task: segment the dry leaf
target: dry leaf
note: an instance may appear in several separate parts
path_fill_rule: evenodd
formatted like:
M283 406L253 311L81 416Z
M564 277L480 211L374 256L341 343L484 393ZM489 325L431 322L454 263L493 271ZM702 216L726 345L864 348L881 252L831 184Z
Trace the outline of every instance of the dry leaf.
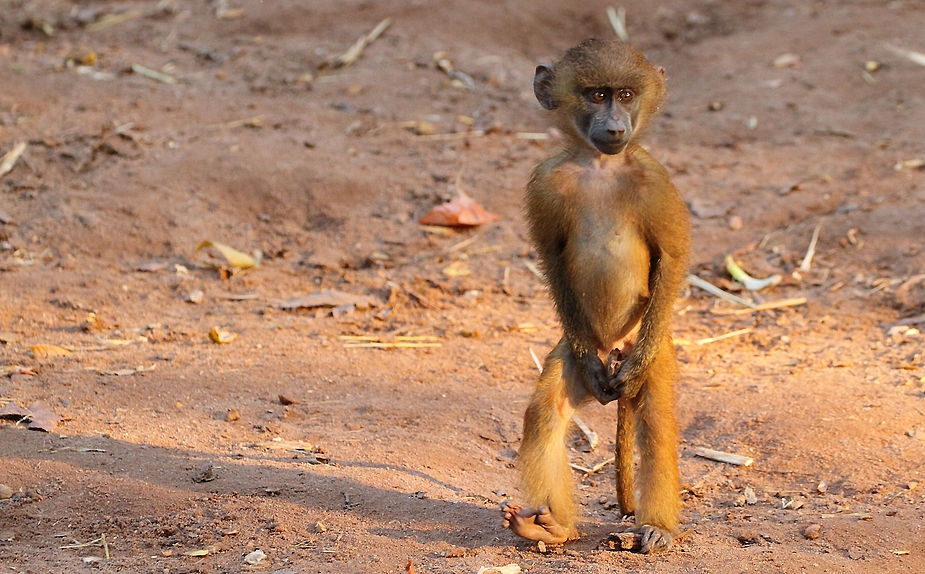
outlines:
M459 191L458 196L449 202L435 207L419 220L419 223L427 225L454 226L477 226L498 220L499 216L486 210L478 203L462 191Z
M471 269L463 261L455 261L455 262L441 270L443 274L449 277L462 277L471 275Z
M40 430L46 432L52 432L57 425L62 420L59 416L47 408L44 403L40 401L35 401L29 408L31 421L27 428L31 430Z
M200 251L209 248L213 248L219 252L224 259L225 263L218 261L217 258L207 256L201 257L199 262L202 266L216 268L229 267L243 269L259 266L259 253L255 258L249 255L224 244L207 240L204 240L199 243L195 249L195 254L199 255Z
M786 53L779 56L773 61L773 65L777 68L799 68L801 65L801 59L798 55L790 53Z
M206 549L201 549L199 550L195 550L189 551L184 553L185 556L198 557L202 557L207 556L211 553Z
M356 295L332 289L324 290L294 298L284 301L278 305L280 309L287 310L295 310L301 308L330 307L339 307L345 305L355 305L359 309L366 309L376 305L376 300L370 296L362 295Z
M99 318L95 312L88 313L82 326L82 329L87 332L104 330L106 327L103 323Z
M60 346L39 344L41 345L33 345L31 349L35 358L48 358L65 356L69 355L73 352Z
M223 328L217 327L213 327L209 333L209 338L214 342L220 344L226 344L231 342L235 339L237 335Z
M30 412L26 409L21 408L15 402L9 401L0 411L0 419L18 421L30 416Z
M925 158L915 158L913 159L905 160L901 161L894 165L894 170L909 170L920 169L925 167Z

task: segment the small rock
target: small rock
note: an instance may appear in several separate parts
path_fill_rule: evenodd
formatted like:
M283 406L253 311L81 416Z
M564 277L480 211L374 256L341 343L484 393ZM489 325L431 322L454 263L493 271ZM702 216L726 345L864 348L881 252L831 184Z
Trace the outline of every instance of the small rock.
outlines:
M282 394L279 394L278 397L280 404L285 406L299 404L300 401Z
M754 491L751 487L745 487L743 494L744 495L746 504L753 505L757 503L757 497Z
M230 406L227 411L225 415L225 422L232 422L240 420L241 416L238 410Z
M638 551L641 546L641 536L637 533L630 531L625 532L618 532L610 533L607 538L602 544L605 549L624 551Z
M925 441L925 431L918 429L913 429L906 431L906 435L911 438L922 441Z
M729 218L728 226L730 230L737 231L743 228L744 224L743 220L739 215L734 215Z
M811 540L815 540L819 538L821 534L822 528L821 524L811 524L804 529L803 534L804 538Z
M199 304L203 301L204 297L204 293L202 290L197 289L190 291L186 298L186 301L195 304Z
M751 531L745 531L740 533L736 536L737 540L744 546L753 545L762 543L762 538L758 533Z
M0 500L6 500L12 497L14 492L12 488L4 484L0 484Z
M201 468L197 473L193 475L192 480L197 483L201 483L213 481L217 478L214 472L214 468L211 464L207 464Z
M246 556L244 560L248 564L254 566L260 564L266 556L266 554L260 550L257 549Z

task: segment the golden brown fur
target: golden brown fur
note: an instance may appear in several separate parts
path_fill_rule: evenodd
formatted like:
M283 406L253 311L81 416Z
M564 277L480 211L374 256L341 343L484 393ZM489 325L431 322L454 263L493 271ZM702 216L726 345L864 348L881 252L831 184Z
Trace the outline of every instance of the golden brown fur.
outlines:
M662 70L653 67L637 52L621 42L590 40L572 49L554 67L538 66L534 87L539 102L554 113L569 139L563 151L538 165L527 187L526 207L528 227L565 333L549 356L524 417L524 439L518 456L527 508L513 503L504 506L504 525L522 537L554 544L577 537L577 512L564 440L572 413L591 397L604 404L618 399L618 423L616 455L618 499L624 514L635 513L643 553L666 549L677 531L680 510L673 386L679 374L669 329L673 303L686 269L690 240L687 210L663 167L634 141L649 116L657 110L665 94ZM633 474L633 445L639 448L640 464L635 481ZM622 357L613 370L605 366L601 357Z

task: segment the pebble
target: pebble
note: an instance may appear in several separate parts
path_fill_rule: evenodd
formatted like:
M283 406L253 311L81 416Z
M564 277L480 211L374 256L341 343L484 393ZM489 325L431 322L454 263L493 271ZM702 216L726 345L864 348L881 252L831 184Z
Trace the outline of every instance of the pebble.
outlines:
M808 526L804 530L803 535L806 539L813 540L817 539L821 536L822 526L819 524L813 524Z

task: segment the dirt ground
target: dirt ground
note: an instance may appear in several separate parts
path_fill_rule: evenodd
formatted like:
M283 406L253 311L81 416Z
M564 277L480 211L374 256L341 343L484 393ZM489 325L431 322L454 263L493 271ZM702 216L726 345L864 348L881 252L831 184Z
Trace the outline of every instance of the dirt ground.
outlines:
M164 1L4 0L0 2L0 155L28 144L0 182L0 407L44 405L63 419L52 432L31 431L15 420L1 421L0 568L3 572L405 572L476 573L480 567L513 564L535 572L923 572L925 555L925 337L925 171L908 162L925 156L925 70L903 50L924 51L925 4L911 0L623 1L630 41L667 72L670 96L645 142L670 173L694 213L694 275L763 302L804 297L805 305L730 315L735 306L690 286L678 303L674 334L683 372L678 394L684 530L691 530L666 554L648 558L601 547L622 522L613 502L612 466L576 475L583 539L543 553L500 527L499 502L518 496L515 463L522 413L537 374L530 350L543 357L561 334L525 237L520 198L532 167L559 145L546 117L532 96L532 70L587 36L613 37L604 4L590 1L278 0ZM417 220L462 189L501 219L476 229L440 233ZM591 406L581 416L602 439L594 450L578 432L569 443L575 465L588 468L611 457L616 409ZM263 254L259 267L228 274L199 265L203 239ZM372 305L287 310L281 301L328 289L371 298ZM739 291L722 263L730 253L756 278L780 273L784 281L755 295ZM387 17L392 23L351 66L324 67ZM698 458L702 447L753 457L749 468ZM818 238L809 271L799 270L817 228ZM209 340L215 326L236 337L226 345ZM371 337L387 348L365 347L346 337ZM453 77L435 63L438 54L452 62ZM803 537L812 524L822 525L818 539Z

